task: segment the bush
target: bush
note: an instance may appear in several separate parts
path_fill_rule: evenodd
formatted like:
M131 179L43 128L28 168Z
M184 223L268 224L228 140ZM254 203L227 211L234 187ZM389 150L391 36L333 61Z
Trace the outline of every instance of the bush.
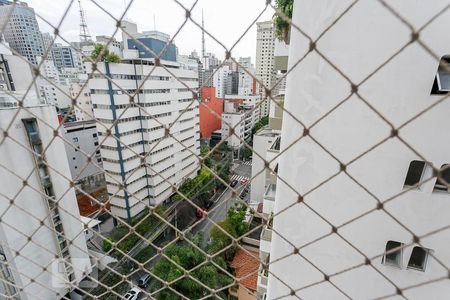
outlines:
M105 253L109 252L112 248L113 242L112 238L109 237L103 240L103 244L102 246L103 250Z

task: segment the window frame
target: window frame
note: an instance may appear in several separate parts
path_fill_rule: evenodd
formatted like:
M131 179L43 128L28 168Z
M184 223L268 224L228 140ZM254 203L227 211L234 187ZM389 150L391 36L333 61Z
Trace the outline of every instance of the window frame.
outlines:
M386 265L387 266L395 267L400 269L402 268L403 254L404 244L401 242L390 240L386 242L384 254L382 258L382 264ZM397 252L398 252L396 260L397 261L393 263L391 259L387 260L387 255L390 255ZM399 245L388 250L388 244L391 243L398 243ZM395 248L400 248L394 251L391 249L397 249Z
M403 185L404 188L415 188L420 189L422 180L426 172L427 168L427 166L431 166L428 162L419 160L412 160L409 164L406 175ZM423 165L418 181L413 184L408 183L408 179L410 180L412 179L408 177L414 176L412 168L413 163L422 163ZM417 178L412 178L415 179Z
M425 248L418 246L414 246L412 251L411 252L409 260L408 259L407 269L415 270L423 272L425 273L428 260L430 249ZM412 266L410 264L412 257L413 253L415 249L420 249L424 251L425 255L423 259L423 262L422 267Z

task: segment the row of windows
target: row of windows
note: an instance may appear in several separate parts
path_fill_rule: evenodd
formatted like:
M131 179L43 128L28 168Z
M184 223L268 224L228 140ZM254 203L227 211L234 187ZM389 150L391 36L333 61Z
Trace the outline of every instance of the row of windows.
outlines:
M146 94L165 93L170 93L170 89L143 89L145 90L140 89L138 94ZM113 90L112 93L117 95L121 95L125 93L122 92L124 91L129 94L134 94L136 93L136 89L127 89L123 90ZM90 91L91 95L98 94L109 94L109 90L103 89L91 89Z
M197 108L199 107L197 106L187 109L183 110L179 110L179 113L181 113L193 111Z
M168 150L169 148L173 148L173 144L170 145L165 147L154 151L150 153L150 155L154 155L161 152Z
M415 160L410 163L404 184L405 187L417 187L419 190L425 174L432 174L432 167L430 163L423 161ZM434 186L433 191L449 191L450 175L450 163L442 165Z
M165 113L157 114L150 116L140 116L125 118L121 118L117 120L102 119L100 118L97 120L99 121L106 124L112 124L117 121L117 123L121 123L134 121L139 120L148 120L157 118L161 117L170 116L172 115L172 112L169 112Z
M194 100L195 99L188 98L186 99L180 99L177 101L181 103L184 102L193 102Z
M194 82L198 81L198 78L182 77L178 77L176 78L182 81L196 81Z
M149 107L166 105L170 105L170 101L156 101L158 102L144 103L138 103L140 104L135 103L131 104L132 103L127 104L123 104L117 105L114 106L115 109L122 109L136 107ZM110 105L98 104L93 104L93 108L96 109L112 109L112 106Z
M195 155L193 154L191 154L186 157L182 159L182 163L183 162L189 159L193 156Z
M196 163L194 162L191 163L186 166L182 168L183 171L187 169Z
M171 77L167 76L154 76L152 75L147 77L147 76L138 75L124 74L112 74L109 76L111 79L128 80L142 80L143 78L147 80L152 80L169 81ZM102 74L95 73L97 74L93 74L92 78L99 79L107 78Z
M184 119L179 121L179 123L183 123L188 122L193 120L195 118L187 118L189 119Z
M149 165L152 167L153 167L170 159L174 158L174 155L170 155L170 156L164 158L158 161L151 164Z
M134 134L139 133L146 132L150 132L162 129L165 127L162 125L160 126L154 127L146 129L140 128L134 130L123 132L120 133L121 136L125 136ZM98 135L101 136L106 135L101 132L98 132ZM170 124L169 125L170 127Z
M184 152L189 150L190 149L195 147L195 143L182 149L181 152Z
M385 253L382 259L382 263L387 265L394 266L399 268L403 268L403 252L404 244L400 242L396 241L388 241L385 249ZM417 246L416 245L413 249L410 257L407 264L407 269L412 269L421 271L425 271L429 253L431 249L427 249Z

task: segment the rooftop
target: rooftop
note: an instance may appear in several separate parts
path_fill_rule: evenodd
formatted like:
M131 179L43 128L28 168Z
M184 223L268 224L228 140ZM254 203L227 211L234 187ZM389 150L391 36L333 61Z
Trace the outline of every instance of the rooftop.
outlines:
M240 284L249 289L255 292L257 285L258 273L259 265L260 265L258 257L260 253L252 251L246 251L239 249L236 254L230 266L235 269L235 273L236 277Z

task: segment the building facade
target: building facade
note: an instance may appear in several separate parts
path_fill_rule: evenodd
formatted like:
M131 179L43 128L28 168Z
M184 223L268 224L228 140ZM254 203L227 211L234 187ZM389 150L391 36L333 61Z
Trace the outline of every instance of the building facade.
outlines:
M224 97L226 93L226 88L228 84L228 79L229 79L228 75L232 72L229 67L230 66L223 66L217 69L216 69L212 75L212 86L215 88L216 92L216 97L219 98L224 98Z
M59 299L74 288L84 277L83 272L90 273L91 266L74 191L66 178L70 173L62 140L54 139L53 132L58 126L55 108L50 106L34 106L18 112L16 107L0 108L0 127L5 128L13 120L13 125L8 132L27 148L19 146L14 140L6 139L0 147L0 163L6 168L14 171L14 176L3 168L0 172L4 185L1 200L2 223L0 221L0 234L1 238L0 255L3 262L7 260L8 264L2 264L0 291L2 295L13 295L18 292L21 300L42 299ZM27 178L29 187L18 193L23 186L23 178ZM28 179L29 174L33 169L38 170ZM45 155L39 157L45 146ZM14 205L10 206L10 199L14 199ZM27 236L32 236L33 240L27 240ZM25 148L33 149L33 153ZM16 255L16 251L20 251L20 255ZM39 163L42 159L46 164Z
M445 78L450 38L445 32L450 23L447 13L439 14L444 4L428 2L425 10L421 3L398 3L394 5L395 15L379 2L365 1L352 4L340 2L327 7L327 15L323 14L323 3L312 1L294 1L293 22L314 40L332 24L316 45L332 66L314 50L309 53L310 42L295 29L290 34L289 67L306 54L303 64L288 74L284 107L291 114L283 119L278 178L275 201L272 243L270 249L270 262L267 300L282 297L309 299L447 299L450 292L448 269L450 264L449 231L444 229L450 227L449 175L446 169L450 160L450 142L436 134L450 125L448 114L450 102L440 100L449 90ZM425 42L427 49L411 37L411 29L404 25L406 19L412 28L420 28L427 24L420 34L420 40ZM308 136L298 140L305 131L296 119L302 120L321 147ZM365 80L354 94L349 81L359 83ZM310 126L329 112L331 113L310 129ZM333 66L346 73L347 81ZM390 123L385 122L378 114L384 116ZM344 104L336 105L348 96ZM433 174L432 166L440 171ZM365 98L372 108L360 99ZM430 56L430 51L439 57Z
M96 126L96 122L94 120L88 121L71 122L65 123L63 128L65 141L66 152L72 180L77 184L87 189L91 187L100 186L104 181L104 174L100 150L98 135Z
M274 46L275 41L274 32L272 21L267 21L265 22L258 22L257 25L256 66L256 76L263 84L263 86L260 86L260 93L263 97L263 102L261 106L261 116L267 116L269 111L269 105L270 99L266 97L265 87L270 89L272 87L272 83Z
M214 131L221 129L221 125L222 121L221 118L223 111L224 103L223 99L217 99L215 96L215 87L201 87L202 105L199 106L200 135L202 139L209 138Z
M31 64L37 64L36 56L43 56L44 52L44 47L41 33L35 15L34 9L30 7L24 2L17 2L15 5L9 4L0 5L0 22L1 26L5 25L3 33L6 41L12 49L13 49L19 54L27 59Z
M96 67L115 81L114 85L97 72L89 81L89 85L95 118L99 121L97 125L98 134L104 142L100 149L106 174L107 187L111 200L111 213L119 217L129 219L143 211L146 206L160 204L173 194L173 185L178 186L188 177L194 177L199 167L198 156L200 152L199 135L200 137L198 104L193 98L193 94L185 85L193 89L198 89L198 75L196 71L181 69L179 63L162 61L181 82L175 78L161 66L154 66L154 60L125 60L119 64L101 64ZM126 93L134 93L139 85L141 89L134 98L135 105L130 105L130 98ZM109 129L113 136L106 135ZM151 70L151 76L147 77Z

